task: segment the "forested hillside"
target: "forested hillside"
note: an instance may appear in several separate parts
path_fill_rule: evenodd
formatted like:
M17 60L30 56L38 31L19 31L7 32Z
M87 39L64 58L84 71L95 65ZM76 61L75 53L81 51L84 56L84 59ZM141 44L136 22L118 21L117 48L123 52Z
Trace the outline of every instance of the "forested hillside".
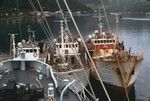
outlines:
M20 11L25 11L32 10L32 9L30 5L29 0L0 0L0 11L14 10L15 9L18 7ZM58 10L58 6L57 5L56 0L39 0L44 10L47 10L54 11ZM67 0L68 3L71 9L72 10L76 10L74 11L81 10L91 10L90 8L86 7L86 5L77 0ZM33 2L37 9L39 8L38 5L37 0L30 0ZM59 3L60 1L62 7L65 9L65 7L63 3L63 0L59 0Z
M150 1L148 0L103 0L105 5L106 10L112 12L116 11L125 12L146 12L150 11ZM72 10L90 10L91 12L91 9L95 10L101 7L100 4L101 6L100 0L67 0L68 3ZM29 0L0 0L0 11L12 10L16 8L18 3L18 6L21 11L32 10L30 4L29 5ZM47 10L55 11L59 9L58 8L57 5L56 0L40 0L41 3L44 9ZM36 6L38 9L37 1L38 0L31 0ZM63 3L63 0L59 0L64 9L65 9L65 7Z

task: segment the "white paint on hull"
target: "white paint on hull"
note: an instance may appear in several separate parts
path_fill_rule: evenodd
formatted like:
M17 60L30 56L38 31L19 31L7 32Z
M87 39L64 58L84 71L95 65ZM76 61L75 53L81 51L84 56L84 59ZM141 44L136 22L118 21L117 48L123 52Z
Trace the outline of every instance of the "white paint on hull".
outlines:
M117 73L115 69L116 69L118 65L116 65L118 64L113 62L107 61L98 60L96 61L95 62L98 69L98 71L102 79L102 81L108 84L109 84L119 87L124 87L122 81L121 76ZM125 73L130 71L131 73L131 68L134 68L134 62L128 61L122 63L120 68L125 68L123 69L127 72L124 72L124 76L125 75L127 74ZM135 66L136 68L134 69L134 73L131 77L127 86L129 86L135 82L139 69L140 66L139 66L141 62L140 62L136 65ZM99 80L94 70L92 73L92 76L97 80Z

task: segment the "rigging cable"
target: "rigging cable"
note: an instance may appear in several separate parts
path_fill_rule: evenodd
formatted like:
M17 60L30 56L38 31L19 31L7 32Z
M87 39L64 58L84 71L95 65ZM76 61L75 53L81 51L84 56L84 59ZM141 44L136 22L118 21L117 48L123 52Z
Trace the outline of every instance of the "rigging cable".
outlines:
M41 26L43 30L44 31L47 38L50 43L51 40L49 39L53 39L49 36L50 35L45 33L50 33L46 26L45 25L42 19L38 16L37 16ZM37 14L38 12L35 7L32 1L30 0L29 1L31 6L34 12L35 11ZM47 44L50 45L52 44Z
M47 28L44 24L43 26L45 26L47 30L52 35L52 37L50 36L51 39L54 39L54 37L53 37L53 33L51 32L51 30L47 21L46 17L43 15L45 20L47 22L47 26L49 27ZM40 8L43 14L43 11L40 2L38 1L38 5L40 6ZM61 57L62 58L62 60L66 60L63 57ZM44 22L40 19L41 22ZM63 62L65 63L64 61ZM49 28L49 30L48 29ZM52 43L50 42L50 43ZM49 31L50 31L50 32ZM45 33L46 34L46 33ZM54 48L53 48L54 49Z
M106 10L104 5L103 0L100 0L104 13L104 14L106 21L108 27L109 33L112 33L110 25L108 21Z
M35 11L35 7L32 2L30 0L30 3L32 7L33 8L34 8ZM41 6L39 2L37 3ZM40 21L42 24L41 18ZM36 11L37 13L37 10ZM48 24L47 23L47 25L48 25ZM47 28L46 27L46 29L47 29ZM52 34L52 33L51 32L51 34ZM33 7L33 6L34 6L34 7Z
M20 38L22 41L22 36L21 25L20 20L21 22L19 10L19 5L18 0L17 1L17 12L18 18L19 28Z
M48 29L49 33L48 35L49 35L52 41L54 39L54 34L52 32L51 28L50 28L49 24L45 16L45 14L44 14L42 6L41 6L40 1L38 0L37 1L41 11L42 12L42 14L47 26L47 29ZM51 45L52 45L52 42ZM50 35L49 34L50 34Z
M51 43L51 40L53 40L54 38L53 34L50 28L48 22L44 14L41 5L39 1L37 1L39 6L39 4L42 14L46 22L47 22L47 27L45 25L43 21L40 17L37 18L39 19L41 27L42 26L42 28L43 28L43 25L47 32L47 34L45 33L49 41L49 43L50 45L53 46L53 44ZM31 2L31 0L30 0L31 3L32 3L32 6L34 6L34 9L36 9L32 2ZM54 47L51 47L51 49L53 49L54 50ZM38 11L36 10L36 13L38 13ZM65 60L63 57L62 60ZM50 35L48 33L50 33ZM50 40L50 39L52 39ZM48 28L47 27L48 27ZM44 30L44 29L43 29ZM51 35L51 36L50 36Z
M120 63L118 57L116 56L118 66L120 70L121 74L121 76L124 88L125 88L125 92L127 99L127 101L131 101L129 99L129 95L128 94L126 85L124 79L122 71L120 67ZM104 5L103 0L100 0L104 13L104 14L107 24L109 32L110 34L111 32L111 31L110 28L111 30L108 20L106 10ZM116 17L116 21L117 25L116 24L117 28L117 41L119 37L119 26L118 25L119 21ZM119 18L117 14L116 16Z
M41 5L39 1L40 0L37 0L39 6L43 16L47 26L50 33L48 34L50 34L53 39L54 37L51 29L45 16Z
M63 0L66 6L71 18L73 22L80 37L86 50L89 57L95 70L101 84L108 99L108 101L112 101L111 100L107 91L100 76L100 74L99 74L94 62L93 59L92 59L90 54L85 43L83 38L77 25L73 17L72 12L71 12L69 7L66 1L67 0Z
M123 72L121 68L120 63L118 58L118 54L116 57L117 62L121 75L122 82L124 87L127 100L128 101L130 101L128 93L126 84L125 83L124 77L123 76Z
M81 61L80 57L77 55L75 55L79 62L81 66L84 70L85 75L91 90L93 95L95 98L96 100L96 97L94 93L94 91L92 87L87 74L84 67L83 63ZM67 28L68 33L73 43L73 39L70 31L69 28L68 24L64 16L64 14L62 9L58 0L56 0L57 3L60 11L63 19ZM76 52L77 54L77 50L75 50Z
M50 35L52 41L54 38L53 34L47 20L45 16L41 5L39 1L40 0L37 0L38 4L43 15L45 21L48 28L48 30L51 36ZM65 58L63 57L61 57L64 63L65 63L64 60L65 62ZM51 42L50 41L50 43L51 43Z

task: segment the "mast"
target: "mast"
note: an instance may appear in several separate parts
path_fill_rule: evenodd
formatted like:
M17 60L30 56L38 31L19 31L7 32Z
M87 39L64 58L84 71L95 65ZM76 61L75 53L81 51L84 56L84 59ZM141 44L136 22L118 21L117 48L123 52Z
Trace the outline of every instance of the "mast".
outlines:
M64 31L63 24L63 20L60 21L61 33L61 42L62 52L63 50L62 54L63 60L64 58Z
M32 35L33 33L32 38L33 43L35 40L35 31L32 31Z
M28 42L32 42L31 39L31 27L32 26L28 25L28 30L27 28L28 36Z
M10 39L10 45L11 43L10 48L11 49L10 53L10 55L12 50L12 52L13 58L15 58L16 54L16 49L15 44L16 46L15 41L15 35L18 35L16 34L8 34L11 36ZM12 49L11 48L12 45Z
M61 19L60 23L61 31L61 38L62 46L64 43L64 32L63 25L63 21ZM63 48L63 46L61 47Z
M99 27L99 31L101 35L103 30L102 28L103 27L102 24L101 20L102 22L101 10L99 10L98 21L99 19L99 25L98 23Z
M29 36L28 37L28 42L30 43L31 41L31 43L35 41L35 31L33 31L31 30L31 26L29 24L28 29L27 31Z
M112 13L110 14L115 15L116 19L116 37L118 43L119 41L119 26L120 14L122 13Z
M125 69L121 68L120 62L117 55L119 54L116 55L117 64L121 74L121 79L123 84L124 90L125 88L125 93L127 101L130 101L128 92L127 88L127 84L126 84L124 76L123 76L125 71L123 70ZM116 37L118 43L119 41L119 26L120 14L122 13L112 13L112 15L115 15L116 19Z

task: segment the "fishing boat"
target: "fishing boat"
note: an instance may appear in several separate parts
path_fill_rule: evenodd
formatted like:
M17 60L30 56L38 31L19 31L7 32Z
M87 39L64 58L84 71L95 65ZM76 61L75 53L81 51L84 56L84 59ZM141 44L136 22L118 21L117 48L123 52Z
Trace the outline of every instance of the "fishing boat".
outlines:
M126 51L123 41L120 40L119 35L119 29L118 31L119 25L119 14L114 14L116 15L116 19L117 33L115 34L113 34L109 32L103 31L102 21L101 23L102 17L100 12L99 14L99 29L94 31L93 33L89 35L89 38L87 42L88 49L95 63L99 73L103 81L107 88L109 88L123 92L127 92L126 93L131 90L129 90L133 85L136 79L137 75L139 71L140 65L143 59L143 55L141 54L135 54L131 52L131 47L128 51L127 49ZM91 73L93 77L97 80L98 80L98 78L95 72L97 72L93 69L92 69Z
M45 101L72 101L70 100L76 101L85 100L85 98L76 93L71 90L70 91L70 86L76 82L76 80L74 79L62 79L60 85L56 78L53 71L53 67L50 65L46 63L46 59L45 57L43 48L40 48L40 43L35 40L35 35L33 30L28 29L29 34L29 38L28 41L23 40L16 45L15 44L15 34L11 34L11 46L10 44L11 50L11 54L12 54L11 58L1 62L0 69L0 101L36 101L40 100Z
M49 62L49 64L53 67L54 71L54 75L55 74L57 78L58 76L58 81L62 79L68 79L70 80L75 79L78 81L72 85L71 88L74 92L80 92L84 90L82 86L86 87L88 85L88 81L90 73L90 69L88 60L87 59L86 53L82 47L81 43L79 42L81 41L79 37L76 37L72 39L69 36L69 34L65 28L64 29L63 21L60 21L61 33L61 34L58 38L54 39L54 43L53 47L51 47Z

